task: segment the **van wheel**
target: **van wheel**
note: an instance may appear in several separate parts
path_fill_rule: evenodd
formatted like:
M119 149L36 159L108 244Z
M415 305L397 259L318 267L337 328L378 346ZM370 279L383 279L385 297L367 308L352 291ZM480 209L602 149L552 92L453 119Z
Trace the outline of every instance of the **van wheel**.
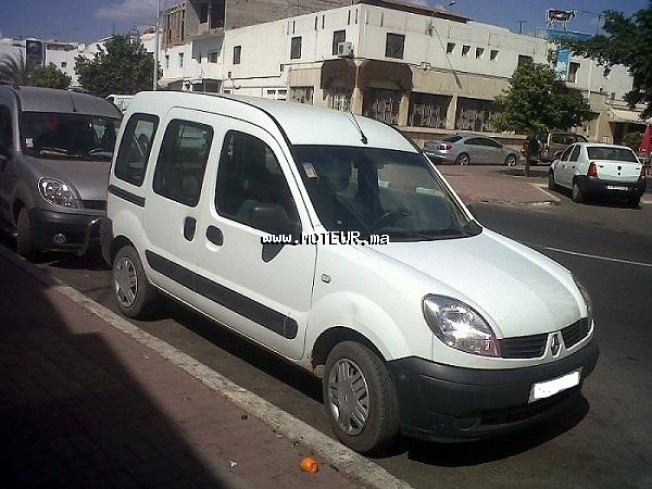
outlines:
M157 298L157 292L149 282L146 276L137 252L132 246L125 246L118 251L114 260L112 272L113 289L118 307L125 316L132 318L146 318L152 310Z
M572 194L572 200L577 203L581 203L585 201L585 196L584 194L579 187L577 181L573 181Z
M331 425L338 439L343 443L359 453L377 452L390 445L399 433L399 409L397 396L387 368L378 356L367 347L356 342L346 341L335 346L328 356L323 383L323 393L324 401Z
M22 256L29 259L33 256L36 250L33 240L33 232L28 209L24 207L20 211L18 216L16 228L17 228L16 247L18 253Z
M465 153L462 153L456 158L455 163L463 166L468 164L470 163L470 159L469 155Z

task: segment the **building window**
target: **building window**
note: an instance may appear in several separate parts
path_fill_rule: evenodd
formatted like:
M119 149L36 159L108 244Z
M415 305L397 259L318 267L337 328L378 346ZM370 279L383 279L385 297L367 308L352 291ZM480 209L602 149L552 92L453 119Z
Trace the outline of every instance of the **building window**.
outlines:
M169 69L170 63L170 57L169 55L165 55L164 59L164 63L165 69Z
M209 63L217 63L218 61L218 51L209 51L207 55L207 59Z
M462 56L466 57L469 55L470 49L471 47L468 45L463 45L462 50Z
M482 48L478 47L477 49L476 47L476 51L475 55L476 59L482 59L484 55L484 48Z
M523 55L519 55L518 58L518 66L520 66L524 64L529 64L533 63L533 59L531 56Z
M498 54L498 50L491 50L490 56L490 60L492 61L496 61L497 59Z
M314 87L310 86L311 87L295 87L291 88L290 93L290 101L313 105Z
M212 0L210 6L210 28L212 29L224 27L225 17L225 0Z
M202 53L200 52L198 52L197 56L197 60L200 65L202 61Z
M463 98L461 96L458 100L458 104L455 122L455 129L463 131L484 132L493 132L496 130L491 123L492 118L497 114L493 109L493 101L477 99Z
M300 59L301 57L301 46L302 38L300 37L293 37L291 40L290 59Z
M184 53L179 53L178 56L178 66L179 68L183 68L184 66Z
M386 44L386 49L385 56L389 58L403 59L405 36L399 34L387 33Z
M62 68L66 68L67 66L67 62L61 62L61 66Z
M421 93L413 93L409 114L409 125L418 127L445 128L447 112L453 97Z
M447 45L446 49L446 53L449 54L453 53L455 47L455 43L451 42L448 42Z
M337 55L338 53L338 44L346 41L346 31L344 30L338 30L333 33L332 54L333 55Z
M207 3L205 3L200 5L199 18L199 23L202 24L207 22L208 20L208 11L209 7Z
M569 65L569 69L568 74L567 81L571 83L576 83L577 79L577 74L580 67L580 64L576 62L570 62Z
M235 46L233 49L233 64L240 64L241 58L241 46Z
M352 90L342 88L338 88L333 91L328 97L328 107L335 110L343 111L347 112L350 110L352 94Z
M398 124L399 112L400 104L402 96L400 91L396 90L379 89L375 88L365 88L363 96L363 115L389 124Z

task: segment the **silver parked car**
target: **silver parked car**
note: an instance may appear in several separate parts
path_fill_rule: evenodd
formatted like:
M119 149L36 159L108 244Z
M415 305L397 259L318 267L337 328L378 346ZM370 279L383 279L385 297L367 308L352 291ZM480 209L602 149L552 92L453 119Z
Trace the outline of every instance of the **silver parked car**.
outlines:
M18 252L26 257L38 250L59 250L78 251L83 245L88 224L105 214L109 171L115 141L121 118L121 112L110 102L87 94L46 88L20 87L5 84L0 86L0 226L16 237Z
M424 152L434 163L453 163L461 165L476 164L503 164L509 166L515 166L520 157L518 151L504 146L496 140L485 136L475 135L454 135L441 140L427 141L424 146Z

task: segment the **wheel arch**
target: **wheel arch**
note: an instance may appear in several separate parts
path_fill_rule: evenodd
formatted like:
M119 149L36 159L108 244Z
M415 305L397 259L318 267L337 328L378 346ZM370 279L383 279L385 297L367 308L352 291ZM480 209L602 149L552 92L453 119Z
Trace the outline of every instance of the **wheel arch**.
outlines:
M364 345L373 351L384 364L386 361L385 357L373 342L368 338L359 332L348 327L336 326L322 332L316 340L311 351L311 364L316 377L323 378L325 365L329 354L337 344L347 341L353 341Z

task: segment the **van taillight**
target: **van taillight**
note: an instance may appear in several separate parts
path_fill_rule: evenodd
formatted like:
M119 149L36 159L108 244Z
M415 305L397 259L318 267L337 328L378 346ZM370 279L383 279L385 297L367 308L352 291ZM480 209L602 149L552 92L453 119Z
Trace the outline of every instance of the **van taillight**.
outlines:
M596 163L591 161L588 169L587 176L592 177L596 177L598 176Z
M446 144L441 144L436 148L439 150L448 150L452 149L452 145Z

